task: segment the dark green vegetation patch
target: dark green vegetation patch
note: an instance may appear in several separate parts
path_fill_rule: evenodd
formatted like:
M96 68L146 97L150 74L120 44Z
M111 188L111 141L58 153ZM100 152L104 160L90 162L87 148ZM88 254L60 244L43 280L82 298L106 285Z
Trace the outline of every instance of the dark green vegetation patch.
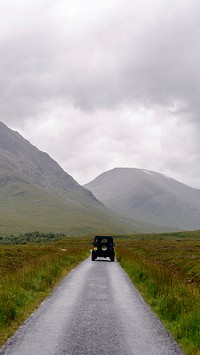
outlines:
M18 235L16 236L12 235L8 236L0 236L0 244L22 244L33 243L50 242L61 239L66 236L65 235L64 233L50 233L52 232L46 233L42 233L38 231L34 231L36 232L31 232L23 234Z

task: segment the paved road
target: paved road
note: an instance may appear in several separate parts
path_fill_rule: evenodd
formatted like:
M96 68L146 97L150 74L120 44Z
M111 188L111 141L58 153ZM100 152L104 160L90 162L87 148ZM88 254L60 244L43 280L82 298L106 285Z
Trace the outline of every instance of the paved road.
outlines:
M87 259L68 275L55 290L50 297L45 300L37 311L22 325L18 331L6 344L0 351L0 354L19 355L110 355L168 355L183 354L178 346L163 327L160 322L145 303L117 262L113 263L104 259L93 262Z

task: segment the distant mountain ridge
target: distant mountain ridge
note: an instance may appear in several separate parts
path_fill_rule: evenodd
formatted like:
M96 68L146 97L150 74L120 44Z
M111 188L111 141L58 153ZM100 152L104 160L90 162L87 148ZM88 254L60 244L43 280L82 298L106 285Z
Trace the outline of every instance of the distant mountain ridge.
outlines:
M200 229L200 190L190 187L162 174L150 170L131 168L116 168L100 175L95 179L84 186L92 192L96 198L110 208L128 217L151 223L184 229Z
M167 230L160 227L153 226L147 223L140 222L126 218L117 214L103 205L92 193L80 185L68 174L46 153L42 152L31 144L18 133L10 129L4 124L0 122L0 234L4 233L15 234L38 230L42 232L63 232L69 235L81 235L99 233L103 234L118 233L127 233L155 231L162 231Z

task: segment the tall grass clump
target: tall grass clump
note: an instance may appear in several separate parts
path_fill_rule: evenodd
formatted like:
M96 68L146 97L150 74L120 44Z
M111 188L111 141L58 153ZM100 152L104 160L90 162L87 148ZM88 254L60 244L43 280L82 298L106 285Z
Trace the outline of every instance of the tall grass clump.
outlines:
M68 239L58 241L53 244L2 245L0 247L0 277L1 281L0 286L0 342L1 346L5 340L10 336L23 320L30 314L51 291L56 284L73 268L86 258L89 254L88 242L85 238L81 239L74 238L74 240Z
M154 240L149 237L149 240L134 240L118 242L117 251L117 258L121 265L152 308L163 322L168 330L172 333L183 349L186 354L200 354L200 291L199 287L200 283L200 244L199 240L191 241Z

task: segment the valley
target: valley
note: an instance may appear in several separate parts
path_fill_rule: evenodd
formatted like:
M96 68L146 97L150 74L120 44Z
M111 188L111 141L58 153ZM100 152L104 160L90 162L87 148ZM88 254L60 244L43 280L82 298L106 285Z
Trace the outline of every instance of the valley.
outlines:
M64 233L69 236L78 235L86 235L90 233L101 233L105 234L116 233L121 234L141 232L160 232L174 230L176 229L148 222L132 217L125 216L107 207L101 202L87 189L81 186L52 159L48 154L41 151L35 147L25 139L18 133L10 129L2 123L0 123L0 230L0 234L16 234L36 231L47 232Z
M132 281L172 335L181 346L187 355L200 354L199 333L199 311L198 307L199 291L199 240L200 190L192 188L161 174L146 170L130 168L117 168L104 173L88 184L82 187L47 154L39 150L17 133L0 123L0 273L2 286L0 290L0 331L2 344L10 337L19 326L40 304L52 291L69 271L73 269L90 255L91 241L95 235L114 235L117 244L116 251L117 259ZM128 355L133 344L131 338L126 339ZM114 298L117 281L108 292ZM109 273L105 262L97 264ZM156 340L152 344L152 354L156 354L155 349ZM117 274L121 272L119 266L115 266ZM120 313L115 314L120 323ZM173 343L175 353L179 348ZM130 319L130 329L134 325ZM150 327L147 331L147 344ZM87 268L92 268L86 261ZM76 346L76 341L69 346ZM93 307L99 306L97 301ZM169 354L168 347L164 351ZM86 312L84 318L90 315ZM123 296L119 292L119 299ZM94 313L91 322L95 319ZM99 344L97 339L94 344ZM120 282L124 281L124 275ZM86 341L85 346L89 346Z

